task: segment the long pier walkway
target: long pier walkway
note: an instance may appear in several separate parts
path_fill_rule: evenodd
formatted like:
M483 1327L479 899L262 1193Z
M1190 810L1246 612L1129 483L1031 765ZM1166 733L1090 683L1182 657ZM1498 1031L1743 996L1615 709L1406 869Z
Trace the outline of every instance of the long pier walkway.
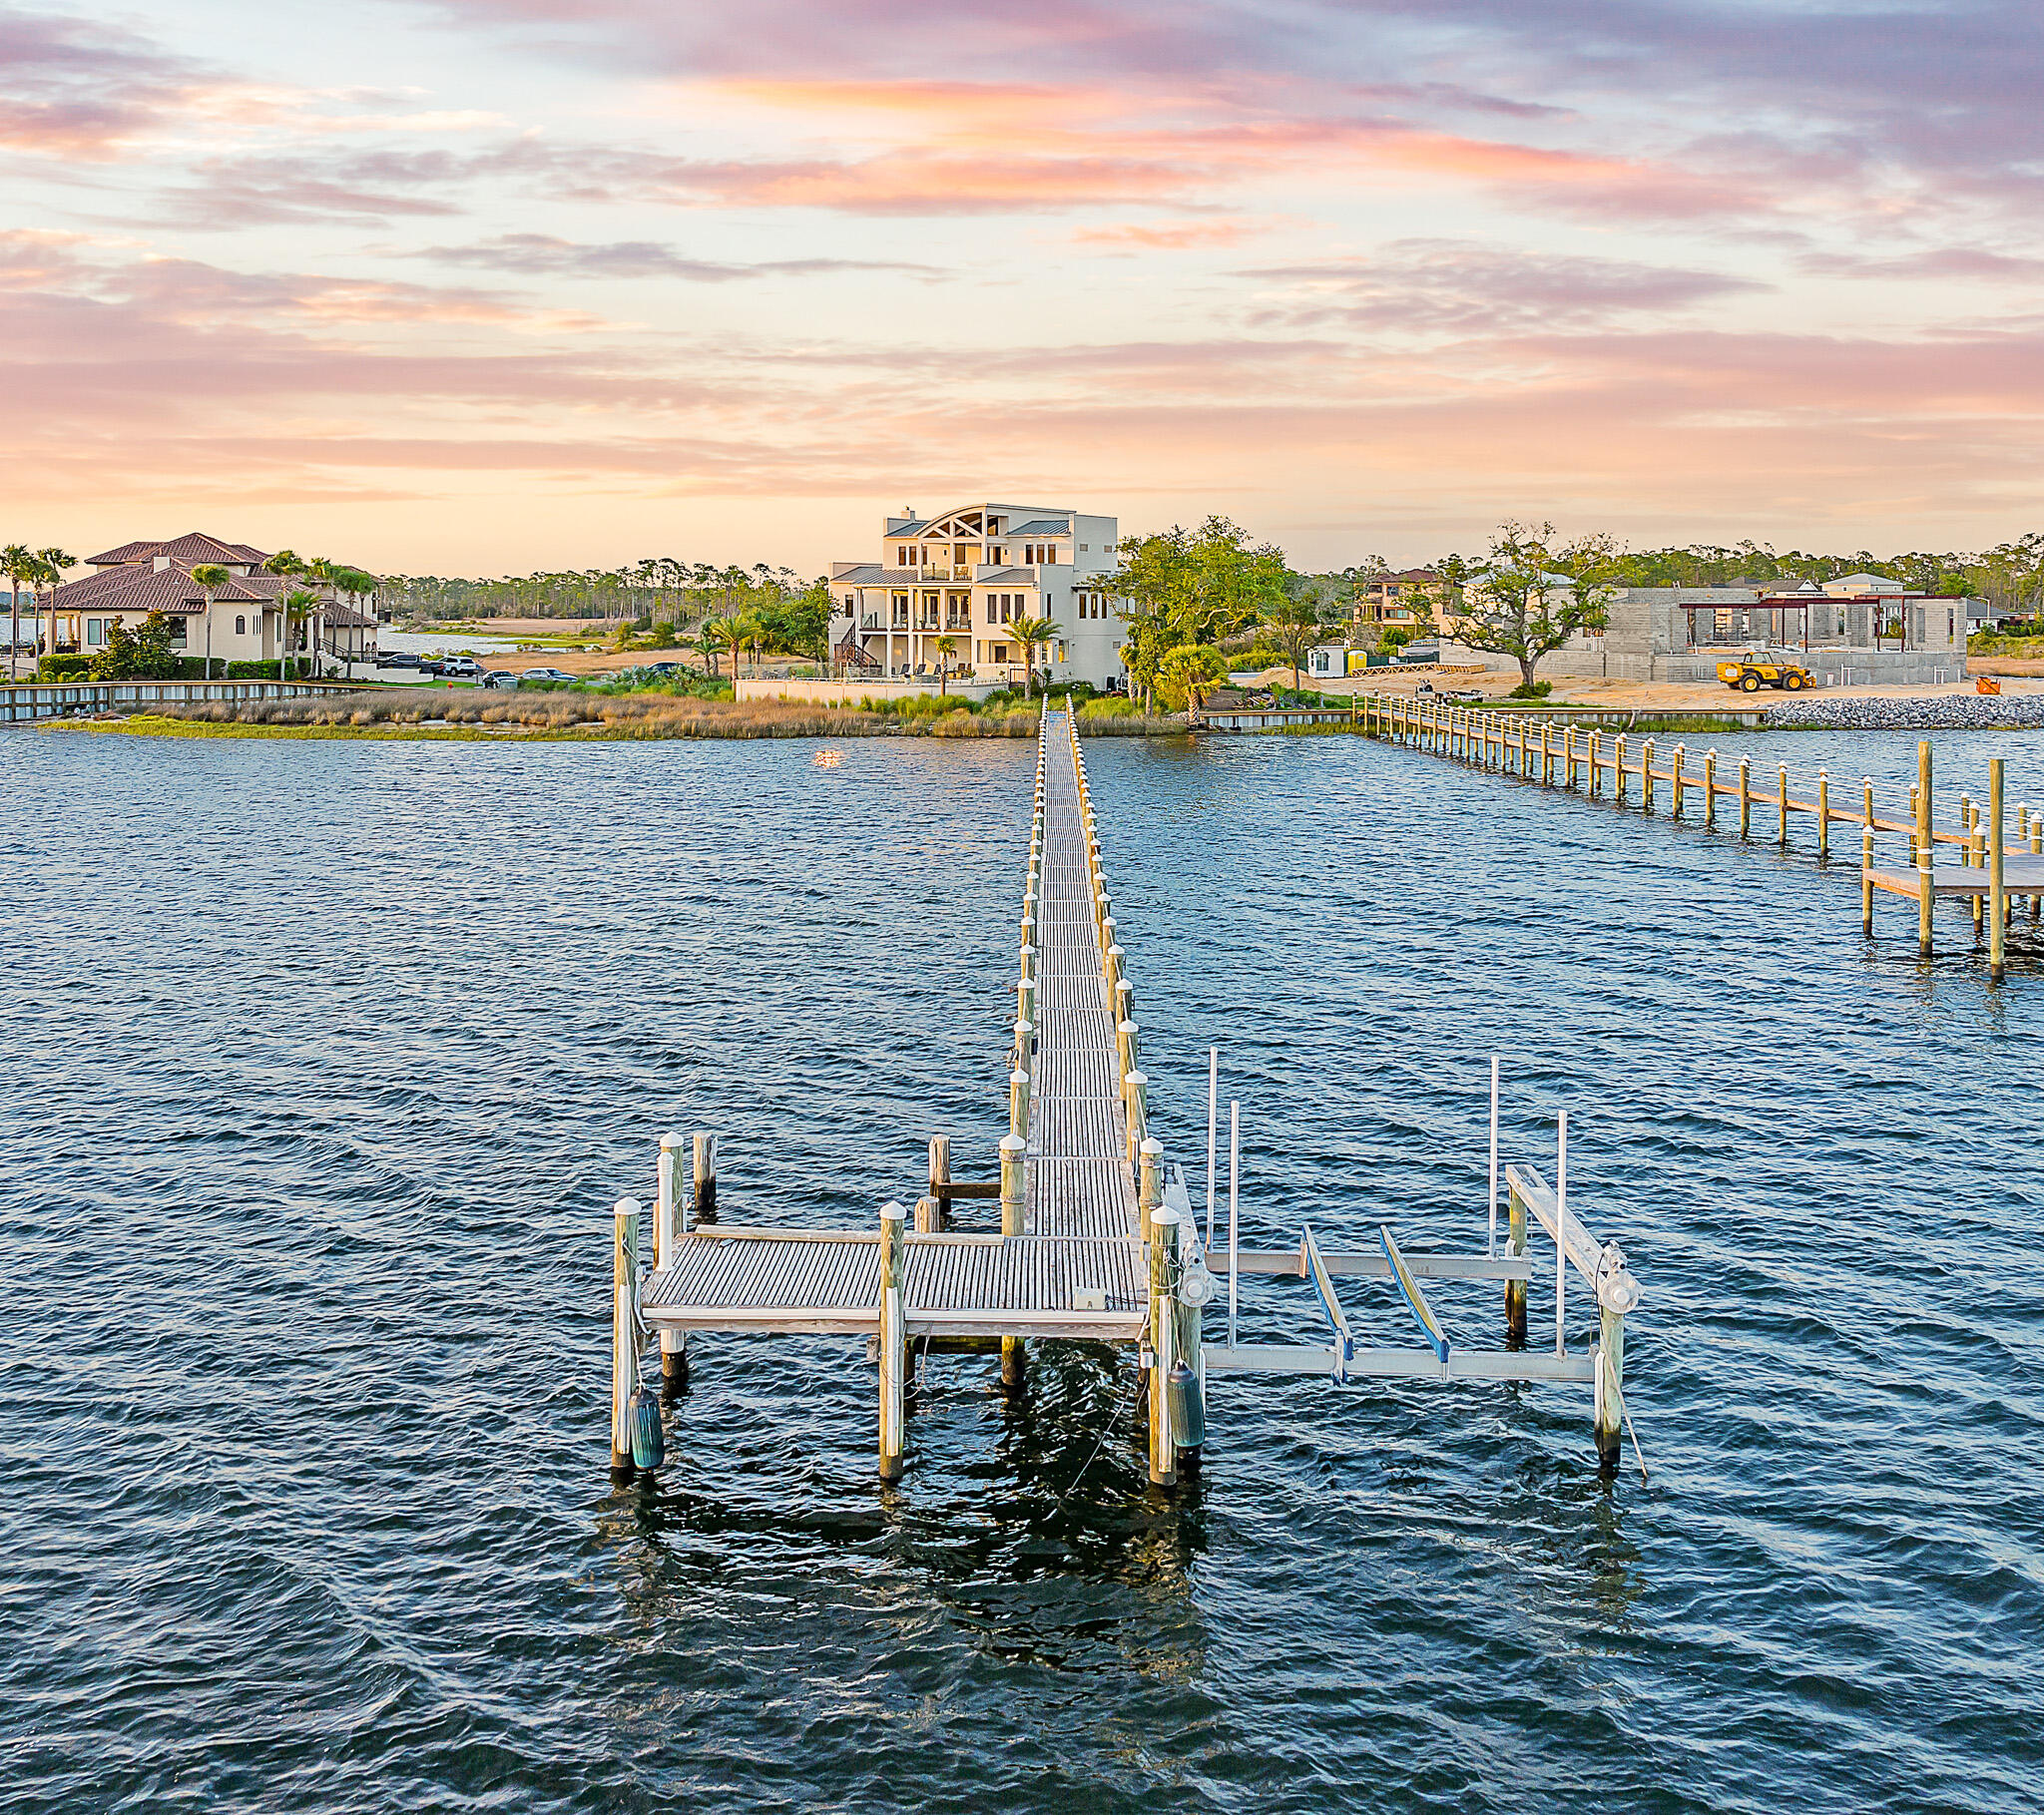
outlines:
M1099 862L1079 745L1068 713L1044 713L1030 856L1020 926L1017 1024L999 1184L951 1179L948 1136L932 1140L929 1193L917 1204L913 1230L901 1204L886 1205L875 1228L824 1229L729 1224L716 1219L715 1149L696 1139L692 1188L684 1188L683 1135L664 1136L654 1220L655 1267L639 1280L637 1207L620 1206L617 1263L621 1294L632 1285L634 1333L659 1333L668 1380L686 1379L689 1332L838 1333L879 1338L885 1402L890 1346L1000 1340L1004 1377L1018 1376L1026 1337L1139 1342L1149 1324L1150 1291L1137 1172L1142 1157L1144 1083L1135 1066L1135 1026ZM621 1337L613 1422L614 1462L627 1456L625 1396L637 1385L636 1345L628 1366ZM999 1196L999 1228L961 1227L956 1206ZM899 1461L898 1433L890 1446L883 1414L882 1473ZM900 1355L891 1392L898 1401Z

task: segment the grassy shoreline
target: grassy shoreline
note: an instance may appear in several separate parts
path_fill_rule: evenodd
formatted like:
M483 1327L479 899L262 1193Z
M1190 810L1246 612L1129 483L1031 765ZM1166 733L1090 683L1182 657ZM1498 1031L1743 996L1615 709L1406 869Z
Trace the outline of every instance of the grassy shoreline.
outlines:
M406 692L248 702L208 702L96 720L47 720L44 726L138 735L499 742L897 736L1035 738L1041 726L1041 706L1015 703L984 709L915 700L857 708L778 700L738 702L665 692L603 694L579 690L515 695ZM1140 716L1124 708L1089 705L1080 708L1080 726L1087 734L1184 735L1182 719Z

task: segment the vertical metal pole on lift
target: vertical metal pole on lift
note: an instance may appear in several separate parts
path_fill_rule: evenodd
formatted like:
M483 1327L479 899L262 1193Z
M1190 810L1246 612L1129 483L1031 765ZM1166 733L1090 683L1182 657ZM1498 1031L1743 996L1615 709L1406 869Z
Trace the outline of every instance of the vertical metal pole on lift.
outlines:
M1497 1216L1498 1163L1499 1145L1498 1128L1499 1116L1499 1058L1494 1054L1491 1059L1490 1076L1489 1168L1488 1220L1486 1256L1494 1259Z
M1555 1347L1557 1356L1565 1354L1565 1289L1567 1250L1565 1237L1567 1210L1567 1111L1561 1111L1558 1115L1556 1208L1557 1265L1556 1270L1556 1324Z
M1216 1218L1217 1188L1218 1055L1218 1047L1210 1047L1209 1110L1209 1137L1208 1141L1206 1246L1210 1249L1214 1246Z
M1229 1295L1229 1348L1236 1348L1238 1339L1239 1269L1238 1187L1240 1166L1240 1134L1239 1102L1231 1101L1231 1135L1229 1189L1230 1276Z

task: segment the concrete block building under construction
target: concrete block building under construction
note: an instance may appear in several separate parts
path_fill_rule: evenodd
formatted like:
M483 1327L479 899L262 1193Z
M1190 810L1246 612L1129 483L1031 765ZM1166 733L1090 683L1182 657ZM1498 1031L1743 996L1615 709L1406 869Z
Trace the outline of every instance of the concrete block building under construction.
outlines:
M1116 567L1117 519L1064 508L989 503L962 504L924 518L911 510L882 520L883 557L877 562L832 564L832 666L849 676L950 677L980 682L1020 681L1026 653L1011 628L1026 619L1050 619L1060 628L1036 660L1053 681L1083 681L1099 686L1124 674L1120 651L1126 635L1114 601L1097 590L1097 582Z

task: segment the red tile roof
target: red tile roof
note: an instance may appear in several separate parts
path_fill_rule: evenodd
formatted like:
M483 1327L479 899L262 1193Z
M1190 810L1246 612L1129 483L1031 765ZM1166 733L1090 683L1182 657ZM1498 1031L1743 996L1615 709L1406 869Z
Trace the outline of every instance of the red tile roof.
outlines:
M55 610L70 612L90 610L141 612L160 611L170 615L201 615L205 609L204 590L193 580L190 565L173 566L160 570L150 565L115 566L56 588L52 596ZM277 576L256 574L232 577L214 591L217 602L272 603L277 597L282 583Z
M139 564L165 555L188 564L259 564L268 558L263 552L244 545L230 544L201 532L191 532L175 539L155 542L136 541L88 558L87 565L102 567Z

